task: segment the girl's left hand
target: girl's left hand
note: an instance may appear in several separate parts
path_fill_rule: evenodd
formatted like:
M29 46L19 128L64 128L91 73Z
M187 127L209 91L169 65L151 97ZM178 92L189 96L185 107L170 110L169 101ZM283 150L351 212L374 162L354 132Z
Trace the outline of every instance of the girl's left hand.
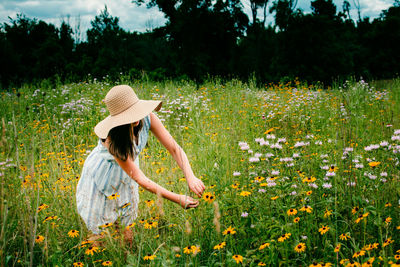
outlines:
M187 181L188 185L190 190L196 194L200 199L205 189L205 185L204 184L201 180L194 176L187 179Z

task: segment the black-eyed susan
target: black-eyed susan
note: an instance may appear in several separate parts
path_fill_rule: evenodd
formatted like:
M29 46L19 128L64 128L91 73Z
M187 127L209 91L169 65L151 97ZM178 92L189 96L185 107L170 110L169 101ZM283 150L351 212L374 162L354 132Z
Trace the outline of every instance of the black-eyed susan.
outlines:
M307 177L302 180L303 183L311 183L317 180L316 179L316 178L312 176L311 177Z
M235 183L230 186L234 189L237 189L238 188L240 184L239 183Z
M154 200L146 200L144 201L147 207L151 207L154 203Z
M370 258L362 264L362 267L372 267L373 265L373 263L375 259L376 258L372 257Z
M328 209L327 207L324 213L324 216L325 218L331 216L332 214L332 210L328 210Z
M47 204L42 204L38 207L37 212L41 212L40 211L45 209L49 207Z
M260 262L256 265L259 266L266 266L266 264L262 262Z
M309 196L312 194L312 190L310 190L306 192L306 195Z
M99 251L99 248L95 246L93 246L89 247L88 249L86 249L85 253L86 255L90 255L92 256Z
M121 208L123 209L131 205L131 203L129 202L125 203Z
M391 217L387 217L385 220L386 225L387 224L390 224L392 222L392 218Z
M272 199L270 200L275 200L279 198L279 196L275 196L270 198Z
M314 262L313 263L308 266L310 267L322 267L320 263Z
M103 261L102 264L104 266L112 266L112 261Z
M394 254L394 258L397 260L400 260L400 254L396 254L395 256Z
M381 162L377 162L373 161L374 162L369 162L368 165L373 168L379 165L380 165Z
M318 231L319 231L321 235L323 235L327 232L329 231L330 227L328 226L324 226L320 227Z
M132 223L128 225L127 224L126 229L128 229L133 228L136 224L137 223Z
M214 250L218 250L222 249L226 246L226 242L224 241L214 246Z
M360 209L358 206L356 206L352 208L352 213L353 215L357 213Z
M155 259L156 257L157 256L153 254L149 254L145 256L142 258L146 261L151 261Z
M113 193L115 194L110 194L112 195L108 196L108 199L112 200L117 198L121 196L116 193Z
M341 245L342 244L337 244L334 249L334 252L337 253L340 251Z
M42 235L38 235L35 239L35 243L40 243L44 241L44 237Z
M79 231L75 230L71 230L68 232L68 236L72 238L74 238L78 236L79 236Z
M294 208L292 208L288 210L287 213L288 216L293 216L297 214L297 210Z
M242 263L243 263L243 257L240 255L233 255L232 257L236 262L237 264Z
M104 224L98 227L105 229L106 228L107 228L111 227L113 224L114 223L110 222L105 224Z
M300 217L297 217L293 219L294 224L295 223L298 223L300 221Z
M192 254L195 255L196 255L201 252L200 246L198 246L192 245L191 248Z
M82 267L85 265L81 262L74 262L73 265L73 267Z
M246 197L252 194L250 193L252 192L246 191L242 191L240 194L240 196Z
M294 247L294 249L297 253L301 253L305 251L306 250L306 246L304 242L303 244L302 242L298 244Z
M266 242L265 242L261 244L259 248L259 250L261 250L265 249L265 248L270 246L270 243Z
M282 235L278 238L278 242L283 242L288 239L291 235L291 233L286 233Z
M344 233L340 235L339 238L339 239L344 240L348 240L350 238L350 234L348 233Z
M382 245L382 247L385 247L389 245L395 241L391 239L393 238L389 237L390 238L386 239Z
M391 207L392 205L390 202L386 202L385 205L385 207Z
M185 248L184 246L183 253L186 254L191 254L192 253L191 246L186 246Z
M176 258L180 258L181 256L182 255L178 253L176 254L175 255Z
M226 230L223 231L223 235L232 235L236 234L236 231L234 227L229 226Z
M366 252L367 251L362 250L355 252L352 257L355 258L359 258L357 257L364 256Z
M215 200L215 196L214 193L210 192L206 192L202 195L204 196L202 197L204 201L208 202L206 203L211 203Z
M45 217L45 219L43 221L43 223L48 221L57 219L59 217L57 216L49 216Z
M298 209L303 212L312 213L312 209L313 210L311 206L307 205L303 206L302 208Z

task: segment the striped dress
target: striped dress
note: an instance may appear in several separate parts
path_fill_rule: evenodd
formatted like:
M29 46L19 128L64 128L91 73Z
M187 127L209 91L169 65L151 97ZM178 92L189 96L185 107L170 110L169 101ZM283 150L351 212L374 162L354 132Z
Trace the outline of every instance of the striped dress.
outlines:
M89 230L97 235L102 231L101 226L107 223L113 223L120 217L122 225L129 225L136 219L139 199L138 184L123 171L114 158L102 144L100 140L95 148L89 155L84 164L79 182L78 182L76 194L77 210ZM139 133L138 145L134 144L134 149L136 157L134 161L137 166L139 166L139 158L138 156L145 146L147 142L150 126L150 116L146 116L143 121L143 126Z

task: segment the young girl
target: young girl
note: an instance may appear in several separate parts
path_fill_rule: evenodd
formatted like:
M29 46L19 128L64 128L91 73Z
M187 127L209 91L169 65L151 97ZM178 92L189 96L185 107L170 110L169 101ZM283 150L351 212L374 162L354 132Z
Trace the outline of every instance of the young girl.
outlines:
M90 153L83 166L81 177L77 185L76 198L78 212L91 232L97 234L102 231L100 227L106 224L114 223L119 218L123 225L129 225L136 219L139 199L138 185L149 191L174 202L185 208L194 208L198 206L199 202L188 196L174 193L164 188L146 177L139 167L139 155L145 146L148 138L149 131L151 131L170 153L184 173L190 190L200 198L205 188L203 182L194 175L186 155L182 149L165 128L160 120L152 111L158 111L161 107L161 101L145 100L139 100L132 88L126 85L120 85L112 88L107 94L104 100L110 113L108 117L97 124L94 130L96 134L100 139L96 148Z

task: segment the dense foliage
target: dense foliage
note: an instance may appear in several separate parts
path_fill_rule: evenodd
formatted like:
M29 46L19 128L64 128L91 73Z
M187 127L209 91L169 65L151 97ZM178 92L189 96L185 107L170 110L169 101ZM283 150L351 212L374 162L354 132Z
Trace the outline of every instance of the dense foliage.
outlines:
M252 18L247 17L239 0L221 1L179 0L136 0L134 4L146 4L150 7L158 7L165 15L167 22L165 26L143 33L125 31L119 25L119 19L111 15L106 8L91 21L91 28L86 31L87 39L81 40L74 38L76 34L67 21L58 28L46 22L28 18L21 14L0 26L0 81L3 87L48 78L53 78L70 81L79 81L90 75L99 78L109 75L116 76L122 72L136 78L145 74L151 79L176 78L190 78L201 82L206 76L233 77L247 80L251 76L255 76L259 82L276 81L288 78L301 77L303 80L329 82L351 76L378 79L391 78L398 75L400 68L400 54L397 47L400 42L400 5L398 1L374 20L359 17L357 21L350 17L350 4L346 0L340 12L331 0L311 0L312 13L306 14L301 9L295 9L295 0L277 0L270 4L269 12L276 18L274 25L265 26L268 0L251 0ZM259 11L264 11L264 20L256 19Z

